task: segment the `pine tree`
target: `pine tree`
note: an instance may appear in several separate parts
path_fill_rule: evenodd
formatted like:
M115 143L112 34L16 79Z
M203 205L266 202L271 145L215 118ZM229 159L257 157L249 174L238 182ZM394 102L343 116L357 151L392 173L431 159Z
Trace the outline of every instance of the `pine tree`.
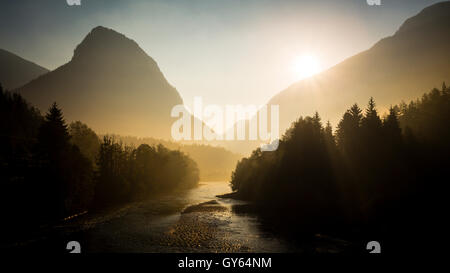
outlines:
M321 118L318 112L316 111L312 119L314 127L317 129L315 130L321 130L322 128Z
M324 129L325 140L328 146L330 146L335 147L335 138L333 134L333 130L330 122L328 120ZM329 148L331 147L327 147Z
M352 118L355 127L359 127L360 125L361 120L363 116L362 115L362 111L356 103L348 110L348 111Z
M330 136L334 135L332 133L332 127L330 121L327 121L325 129L325 133L327 136L332 135Z
M70 142L69 144L70 136L68 130L67 125L64 120L62 112L58 107L55 101L49 109L44 121L39 130L39 141L43 148L51 154L59 153L70 147Z
M361 121L363 117L362 115L362 111L356 103L351 108L347 110L342 119L339 123L336 134L337 139L337 143L341 150L348 155L355 150L356 143L359 143L360 129Z
M365 115L362 120L362 125L367 132L368 130L368 133L374 133L380 129L382 124L382 122L380 118L376 109L376 105L374 100L373 97L371 97L368 104L365 114Z
M396 110L394 107L390 107L389 114L385 119L383 123L383 127L385 134L385 139L389 142L393 143L394 145L398 145L402 138L402 134L398 119L398 115Z
M314 115L313 120L315 123L320 123L321 121L321 119L319 113L316 111Z
M366 110L366 118L372 117L376 115L377 115L376 106L373 98L372 96L369 100L367 109Z

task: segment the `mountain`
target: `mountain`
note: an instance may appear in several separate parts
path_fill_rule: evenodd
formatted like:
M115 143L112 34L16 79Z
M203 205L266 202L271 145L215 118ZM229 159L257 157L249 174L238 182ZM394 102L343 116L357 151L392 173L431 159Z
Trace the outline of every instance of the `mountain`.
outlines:
M442 2L424 9L417 15L405 21L394 35L383 39L367 50L347 59L333 67L313 77L295 83L272 98L267 104L280 106L280 128L283 133L298 116L313 115L316 110L324 120L330 120L335 127L339 120L347 109L355 102L364 108L371 95L375 100L381 113L391 105L396 104L403 100L415 99L428 90L432 86L440 87L443 81L450 81L450 2Z
M76 48L72 58L69 62L15 90L44 112L55 100L62 109L67 120L80 120L88 124L96 131L100 133L115 133L127 135L148 136L166 139L170 137L170 129L174 119L170 117L171 110L174 105L183 104L181 97L175 88L168 83L156 62L143 51L136 42L113 30L100 26L93 29Z
M12 53L2 49L0 49L0 82L5 89L13 89L23 85L35 78L48 72L49 70L29 61L26 60Z

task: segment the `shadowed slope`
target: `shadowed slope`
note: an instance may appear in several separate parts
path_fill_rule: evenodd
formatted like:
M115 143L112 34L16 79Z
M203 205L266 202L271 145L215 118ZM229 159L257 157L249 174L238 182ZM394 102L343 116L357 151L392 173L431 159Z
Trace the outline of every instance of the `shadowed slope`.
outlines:
M93 129L100 133L112 132L116 133L169 138L172 121L170 114L172 107L177 104L182 104L182 100L176 89L169 84L160 70L156 62L141 49L136 42L113 30L102 27L95 27L75 49L72 60L66 64L16 90L42 110L46 109L54 100L62 107L68 120L81 120L91 125Z
M313 77L295 83L272 98L268 104L280 104L280 128L282 132L297 118L302 115L312 115L315 111L319 111L324 119L329 120L336 126L340 114L345 111L347 104L355 102L361 105L365 105L367 98L373 96L377 102L380 110L384 111L392 104L417 97L432 86L441 86L443 80L450 80L450 15L450 2L443 2L426 8L417 15L407 20L394 35L381 40L368 50L360 53Z
M36 64L26 60L12 53L2 49L0 49L0 82L5 89L11 89L16 88L22 85L27 83L31 80L36 78L50 71Z

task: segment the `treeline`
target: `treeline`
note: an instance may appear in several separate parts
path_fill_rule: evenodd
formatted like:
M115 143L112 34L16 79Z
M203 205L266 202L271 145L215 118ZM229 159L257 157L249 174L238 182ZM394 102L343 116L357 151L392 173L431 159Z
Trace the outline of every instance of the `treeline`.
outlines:
M434 89L417 101L392 107L387 115L381 119L376 109L374 100L371 98L364 112L355 103L343 116L334 133L330 124L323 125L317 112L313 117L299 118L283 136L277 150L273 152L262 152L257 148L251 156L240 161L232 175L231 185L237 197L253 201L260 206L259 212L294 237L307 234L326 233L357 239L390 240L399 244L407 242L418 242L426 235L430 241L440 228L447 202L445 187L450 163L450 90L444 83L442 90Z
M222 181L229 180L232 172L238 161L243 156L232 152L222 147L207 145L182 143L152 138L150 137L140 138L132 136L111 135L117 140L121 142L125 145L131 145L138 146L142 144L147 144L153 146L161 144L172 150L179 150L186 154L196 162L200 171L200 179L203 181Z
M152 194L190 188L196 185L199 180L199 171L196 162L182 152L170 150L161 145L153 146L142 144L137 148L130 146L124 146L120 143L115 142L113 137L105 136L101 145L98 157L98 171L96 189L96 197L95 201L102 205L140 199L149 198Z
M0 84L0 171L1 189L0 204L3 211L2 217L5 223L2 228L16 231L45 223L60 220L68 216L92 209L148 198L153 194L187 188L195 186L199 179L199 171L195 162L182 152L170 150L161 145L156 146L142 145L136 148L132 146L125 146L111 137L105 136L101 142L94 131L81 122L74 122L67 126L62 113L55 102L50 108L44 117L20 96L3 90Z

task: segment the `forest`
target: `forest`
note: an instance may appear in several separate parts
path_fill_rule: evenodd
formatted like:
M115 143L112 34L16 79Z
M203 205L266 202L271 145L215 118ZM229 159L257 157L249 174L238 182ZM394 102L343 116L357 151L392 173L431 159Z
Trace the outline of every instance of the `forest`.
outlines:
M276 151L266 153L257 148L249 157L241 159L232 173L230 184L235 198L251 201L255 206L257 215L275 231L295 241L304 242L313 235L324 234L361 242L381 238L385 241L401 245L413 240L416 244L439 240L443 227L438 224L446 212L446 193L445 189L450 161L450 89L444 83L441 89L435 88L419 99L390 107L389 112L382 116L378 113L374 99L370 99L364 111L356 103L345 112L335 130L329 122L323 123L318 112L311 117L300 117L284 134ZM44 224L54 223L72 215L151 198L153 195L191 188L198 183L200 175L197 163L189 156L177 149L170 149L160 144L146 144L134 138L134 144L123 144L123 139L113 135L99 136L85 124L79 121L66 124L61 110L55 102L44 116L19 95L3 90L0 85L0 158L1 202L5 224L1 229L13 234L34 229Z
M197 164L200 171L200 181L227 181L229 180L238 160L242 158L242 155L236 153L217 145L208 145L200 143L190 142L192 143L184 143L150 137L123 136L123 135L110 134L109 136L114 137L117 141L121 142L125 145L138 146L142 144L147 144L152 146L161 144L165 147L172 150L179 150L193 159Z
M285 132L276 151L266 153L257 148L249 157L241 159L232 174L231 185L234 198L250 200L257 204L257 212L276 230L295 240L317 234L327 234L362 242L378 239L401 247L405 243L405 251L414 251L414 247L406 249L408 242L415 246L439 240L443 230L439 222L446 213L447 193L444 186L448 181L448 170L450 162L450 90L444 83L441 90L435 88L418 100L393 106L385 116L381 117L377 111L374 99L370 99L364 112L356 103L347 110L334 131L330 123L323 124L318 113L311 117L301 117Z
M5 224L1 227L13 234L32 229L44 224L54 223L72 215L91 210L120 205L129 202L151 198L152 195L194 187L199 182L199 170L195 161L181 151L168 149L162 145L153 145L141 144L137 148L131 145L124 145L112 136L104 136L101 141L96 133L86 125L79 121L66 124L62 111L55 102L44 116L19 95L2 89L0 84L0 155L1 207Z

